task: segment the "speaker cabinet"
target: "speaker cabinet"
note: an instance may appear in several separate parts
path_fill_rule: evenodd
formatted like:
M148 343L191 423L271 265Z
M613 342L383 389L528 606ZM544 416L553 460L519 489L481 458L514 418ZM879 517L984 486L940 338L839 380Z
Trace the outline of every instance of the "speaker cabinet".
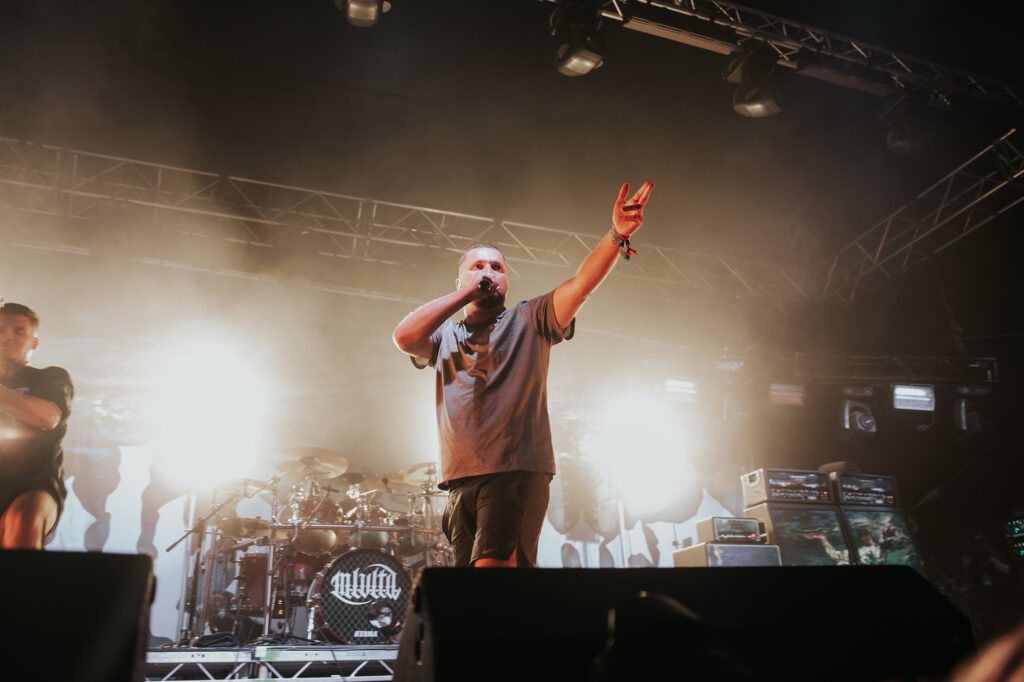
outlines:
M654 568L636 569L525 569L427 568L416 583L402 633L395 682L471 680L590 680L596 657L606 659L610 607L636 602L638 593L667 596L699 617L707 645L747 668L752 676L732 679L783 680L879 680L918 675L944 675L974 649L968 621L915 571L905 566L859 566L827 567L789 567ZM636 662L666 671L666 679L686 679L707 649L664 628L665 618L653 618L649 623L633 618L634 631L616 633L616 640L650 643Z
M673 552L673 564L678 567L712 567L735 566L781 566L780 548L775 545L752 545L703 542Z
M153 593L152 561L148 556L17 550L0 550L0 583L4 588L2 601L4 618L0 622L0 639L4 644L3 670L5 679L75 682L124 682L142 680L144 675L144 650L148 636L149 608Z

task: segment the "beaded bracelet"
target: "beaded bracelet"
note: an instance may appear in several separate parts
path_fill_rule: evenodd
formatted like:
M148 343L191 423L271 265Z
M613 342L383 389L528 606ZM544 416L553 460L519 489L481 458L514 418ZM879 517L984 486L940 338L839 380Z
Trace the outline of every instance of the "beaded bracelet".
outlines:
M621 235L617 232L613 226L610 231L611 236L617 243L621 252L626 260L629 262L631 255L639 253L631 247L629 238Z

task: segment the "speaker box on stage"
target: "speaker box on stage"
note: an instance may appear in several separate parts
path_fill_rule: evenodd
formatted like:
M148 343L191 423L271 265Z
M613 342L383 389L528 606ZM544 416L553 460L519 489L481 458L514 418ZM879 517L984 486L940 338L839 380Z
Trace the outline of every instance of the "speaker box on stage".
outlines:
M767 541L780 547L782 565L787 566L839 566L854 563L850 547L850 541L838 507L834 505L811 505L800 503L764 503L745 509L744 516L757 519L763 528Z
M779 547L774 545L735 544L727 543L703 542L674 551L673 556L673 564L678 567L711 567L734 566L781 566L781 559Z
M468 680L585 680L658 679L761 680L876 680L947 673L974 649L968 620L914 570L903 566L794 567L650 568L624 569L512 569L428 568L417 581L403 628L394 681L401 682ZM613 638L609 638L609 608L622 612Z
M142 680L144 675L144 650L148 636L149 608L153 593L152 561L149 556L17 550L1 550L0 555L0 583L3 587L3 617L0 632L5 651L0 666L6 679L78 682Z

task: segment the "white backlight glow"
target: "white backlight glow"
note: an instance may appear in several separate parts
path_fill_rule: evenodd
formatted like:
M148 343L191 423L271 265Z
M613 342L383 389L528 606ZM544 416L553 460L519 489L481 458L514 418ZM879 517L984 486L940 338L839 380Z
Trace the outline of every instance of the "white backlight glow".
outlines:
M248 475L259 463L268 414L268 392L258 370L241 352L242 345L200 344L184 345L158 370L153 388L156 395L157 432L153 443L166 470L181 482L190 484L196 489L206 489L226 480Z
M611 483L631 509L638 513L660 509L671 503L680 493L680 481L694 473L686 457L685 433L676 411L662 397L640 392L629 392L613 397L606 405L598 447L607 467Z

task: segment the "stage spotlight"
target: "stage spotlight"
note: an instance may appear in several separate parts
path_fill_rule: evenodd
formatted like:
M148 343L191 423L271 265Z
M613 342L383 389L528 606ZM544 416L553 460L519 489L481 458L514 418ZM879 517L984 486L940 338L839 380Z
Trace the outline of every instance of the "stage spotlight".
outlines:
M927 431L935 425L935 394L933 386L923 385L892 385L893 407L902 413L897 420L909 427L919 431Z
M733 108L740 115L755 118L767 117L781 112L781 94L776 70L777 55L768 45L762 45L746 46L732 60L724 75L726 80L737 85L733 98Z
M335 4L344 14L349 23L358 27L370 27L375 25L379 19L381 14L387 12L391 9L391 3L385 0L335 0Z
M991 387L963 385L955 387L957 396L954 400L954 413L953 418L955 431L958 437L963 438L979 432L991 430L993 425L990 406Z
M604 41L600 31L602 20L601 3L593 0L560 0L550 18L552 34L557 40L556 63L559 72L567 76L578 76L587 74L603 65Z
M934 412L935 408L935 394L933 386L921 385L893 385L893 408L903 410Z
M877 423L873 414L870 404L862 400L873 396L873 387L848 387L842 389L843 400L841 410L841 432L844 437L848 437L858 434L873 436L877 431Z
M179 481L198 488L209 487L241 475L250 475L252 468L258 464L264 444L264 436L270 417L270 391L259 370L264 363L246 355L247 343L205 343L177 338L169 341L170 349L162 357L152 379L156 401L153 412L157 417L152 445L163 460L174 463L171 475Z
M930 111L926 104L905 94L900 94L885 99L879 111L879 120L886 126L886 144L890 152L896 155L904 156L921 153L931 148L934 144L937 133Z

